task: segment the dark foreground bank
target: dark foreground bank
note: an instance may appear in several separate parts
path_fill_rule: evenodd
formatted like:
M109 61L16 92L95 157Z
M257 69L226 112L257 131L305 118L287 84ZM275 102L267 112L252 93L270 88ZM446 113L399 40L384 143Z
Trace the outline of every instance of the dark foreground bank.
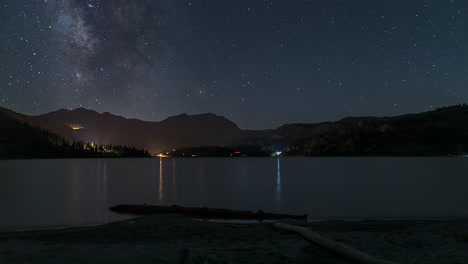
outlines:
M277 229L271 223L253 224L219 223L208 221L196 221L189 218L172 215L154 215L129 221L94 227L12 233L0 233L0 263L328 263L350 263L327 251L304 240L301 236ZM340 242L379 258L404 263L465 263L468 258L468 220L461 221L371 221L351 222L335 221L316 223L308 223L307 226L323 236Z

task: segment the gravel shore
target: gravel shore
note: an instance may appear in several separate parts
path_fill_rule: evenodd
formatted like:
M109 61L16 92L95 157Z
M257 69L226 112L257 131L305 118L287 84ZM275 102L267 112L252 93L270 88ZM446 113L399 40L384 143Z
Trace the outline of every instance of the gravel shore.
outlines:
M270 223L255 224L223 223L208 221L197 221L190 218L174 215L153 215L128 221L101 226L55 230L0 233L0 263L299 263L332 264L351 263L309 242L298 235L277 229ZM468 263L468 220L454 221L331 221L305 224L310 228L325 237L341 242L378 258L404 263L442 264L447 263Z

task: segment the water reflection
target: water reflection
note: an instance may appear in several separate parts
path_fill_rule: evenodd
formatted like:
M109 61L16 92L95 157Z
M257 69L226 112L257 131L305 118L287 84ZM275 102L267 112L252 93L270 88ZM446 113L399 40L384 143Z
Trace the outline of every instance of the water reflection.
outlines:
M95 208L96 212L96 221L99 223L108 223L107 204L107 164L106 160L99 159L97 163L97 169L96 173L97 177L95 177L96 181L96 194L95 192L96 206Z
M69 203L66 207L66 212L64 216L69 219L73 222L80 218L81 213L79 212L82 207L82 201L81 197L82 191L82 176L84 169L79 163L73 160L69 160L69 165L70 175L71 173L68 189L69 187L68 195L68 199L63 199ZM92 194L87 197L92 197Z
M264 159L253 158L237 159L230 158L204 159L160 159L158 165L158 159L100 159L26 160L0 161L0 230L57 227L96 224L127 219L128 216L110 212L108 208L120 204L160 204L171 205L171 201L184 206L222 207L244 210L263 210L294 214L309 213L314 219L399 218L467 218L468 191L466 193L468 164L465 159L451 158L293 158L281 157ZM205 192L200 192L198 181L202 181Z
M280 159L278 156L277 161L277 166L276 181L275 200L275 206L277 210L281 210L283 206L282 200L281 181L281 174Z
M174 157L172 160L172 202L175 204L177 204L177 196L176 179L176 160Z
M159 203L162 204L163 204L163 197L164 199L163 192L163 170L162 161L162 157L160 157L159 160L159 186L158 190L159 196Z
M102 177L98 177L102 180L101 186L101 190L100 194L101 200L101 206L102 210L100 210L100 222L103 223L107 223L108 221L108 214L102 212L106 212L108 206L107 205L107 162L105 161L104 160Z
M103 197L100 195L102 187L102 180L103 182L101 171L102 171L101 166L101 159L98 159L97 166L96 175L98 176L95 178L96 182L95 186L96 200L96 204L97 206L95 207L96 213L96 219L99 221L103 220L102 219L102 213L101 215L102 209Z

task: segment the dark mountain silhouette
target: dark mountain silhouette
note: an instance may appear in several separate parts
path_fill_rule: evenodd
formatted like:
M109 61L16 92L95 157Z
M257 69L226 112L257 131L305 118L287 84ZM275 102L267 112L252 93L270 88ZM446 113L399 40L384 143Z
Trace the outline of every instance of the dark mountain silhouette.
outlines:
M148 157L149 153L143 150L139 150L131 147L116 146L95 144L81 141L71 141L51 132L46 129L47 125L36 118L19 114L7 109L0 107L0 159L48 158L92 158L115 157Z
M232 146L242 143L248 138L266 135L267 131L260 132L244 131L238 128L238 126L226 118L209 113L208 114L192 115L183 114L176 116L170 117L160 122L148 122L135 119L128 119L108 113L100 114L94 111L81 108L73 110L60 110L35 117L50 127L52 131L67 138L107 144L127 145L147 149L153 153L159 152L164 150L187 147L208 146Z
M468 106L464 105L439 108L434 111L391 117L348 117L337 122L314 124L290 124L278 128L275 134L276 138L287 142L289 146L284 153L288 155L329 156L391 155L459 155L468 153Z
M99 144L125 145L141 149L147 149L151 152L171 151L178 156L181 149L183 154L200 155L230 155L233 150L235 154L254 153L258 155L283 150L283 155L330 156L388 155L458 155L468 153L468 105L458 105L438 109L434 111L390 117L348 117L336 122L327 122L312 124L286 124L274 130L242 130L230 120L214 114L189 115L185 114L170 117L160 122L149 122L113 115L107 112L100 114L95 111L82 108L71 110L61 110L38 116L25 116L0 107L3 116L42 130L47 130L67 140L93 142ZM8 146L11 133L0 138L1 147Z

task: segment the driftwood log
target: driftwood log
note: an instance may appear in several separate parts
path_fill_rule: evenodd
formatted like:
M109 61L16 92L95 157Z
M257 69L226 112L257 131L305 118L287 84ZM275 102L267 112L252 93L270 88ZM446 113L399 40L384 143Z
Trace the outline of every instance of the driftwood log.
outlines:
M205 207L184 207L175 205L169 206L147 205L148 204L136 205L131 205L127 204L125 205L118 205L110 208L111 211L121 213L141 215L154 214L174 213L177 214L189 215L195 217L214 219L246 219L261 220L289 218L303 220L307 220L307 214L301 215L294 215L270 213L259 210L258 212L250 211L209 208Z
M287 231L296 233L302 236L307 240L334 253L343 257L355 263L366 264L398 264L398 263L390 261L379 259L360 251L339 242L326 238L307 228L283 223L277 222L273 225L276 227Z

